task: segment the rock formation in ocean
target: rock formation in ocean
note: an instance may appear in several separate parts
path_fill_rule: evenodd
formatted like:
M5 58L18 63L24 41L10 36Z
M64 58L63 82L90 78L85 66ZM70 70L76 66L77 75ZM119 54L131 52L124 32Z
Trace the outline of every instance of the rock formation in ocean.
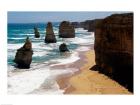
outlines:
M50 22L48 22L46 29L45 43L56 43L56 39L53 31L52 23Z
M28 36L25 42L24 46L17 50L17 51L14 61L17 65L18 68L22 68L26 69L30 68L30 65L32 61L33 50L32 49L32 44L30 40L29 41L29 37Z
M96 65L91 68L91 69L95 70L99 70L99 72L103 73L109 76L120 83L122 85L126 87L129 91L133 92L133 13L126 13L122 14L115 14L108 17L102 20L96 24L95 33L95 43L94 47L95 51L95 57Z
M65 52L69 51L66 44L64 43L60 45L59 48L60 53L61 52Z
M71 23L67 21L63 21L63 23L62 21L59 27L59 37L64 38L74 38L75 36L75 30L73 25L71 25Z
M40 35L38 30L35 26L34 29L35 38L39 38L40 36Z

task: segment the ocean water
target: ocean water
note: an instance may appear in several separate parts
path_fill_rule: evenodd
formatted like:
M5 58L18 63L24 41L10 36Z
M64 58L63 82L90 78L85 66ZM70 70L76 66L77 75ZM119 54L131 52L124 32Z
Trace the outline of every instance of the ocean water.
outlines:
M53 28L57 41L57 43L53 43L49 44L44 43L45 36L45 32L46 24L44 23L40 23L34 24L36 23L26 24L8 24L8 60L7 58L8 66L8 93L11 94L35 94L33 93L42 94L63 94L64 90L59 89L59 87L56 81L56 78L61 75L63 75L72 74L80 69L76 68L55 69L52 70L51 67L59 65L65 65L73 63L81 59L79 55L80 52L82 52L90 50L92 45L94 44L94 33L88 32L89 31L82 29L84 28L77 28L75 29L76 37L74 38L59 38L58 35L59 22L54 22L53 24ZM23 46L24 43L27 36L29 36L30 40L32 41L32 45L33 51L34 52L32 61L30 69L20 69L14 67L15 63L12 61L14 60L17 49L18 49ZM59 45L63 43L63 42L67 44L67 46L70 51L68 54L64 55L59 52ZM34 26L37 26L40 33L40 38L34 38L34 29L33 31Z

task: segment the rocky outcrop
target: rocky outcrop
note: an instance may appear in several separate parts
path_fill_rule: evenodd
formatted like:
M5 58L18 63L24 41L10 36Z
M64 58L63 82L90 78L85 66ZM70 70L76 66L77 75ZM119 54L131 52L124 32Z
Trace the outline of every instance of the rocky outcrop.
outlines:
M24 46L17 50L17 51L14 61L17 65L18 68L23 68L27 69L30 68L30 65L32 61L32 57L33 53L32 46L31 42L27 36L26 42L25 42Z
M76 28L85 28L83 29L88 30L88 32L94 32L95 30L95 26L97 22L101 20L102 19L96 19L92 20L87 20L83 22L72 22L71 24Z
M38 30L35 26L34 29L35 38L39 38L40 36L40 35Z
M122 85L129 89L129 91L133 92L133 13L126 13L124 14L115 14L108 17L102 20L96 24L95 33L95 46L94 44L96 58L95 60L97 64L90 69L96 70L99 70L100 72L105 74L109 76L120 83Z
M64 21L60 24L59 29L59 37L64 38L74 38L75 36L75 30L73 25L71 25L71 23L67 21Z
M91 27L94 24L94 20L86 20L87 21L81 22L81 25L85 30L88 30L88 31L94 31L94 27ZM90 28L92 28L90 29ZM91 30L91 29L93 29Z
M81 23L82 22L71 22L71 25L75 27L73 28L82 28Z
M53 31L52 23L50 22L48 22L46 29L45 43L56 43L56 39Z
M60 53L61 52L65 52L69 51L66 44L64 43L60 45L59 48Z

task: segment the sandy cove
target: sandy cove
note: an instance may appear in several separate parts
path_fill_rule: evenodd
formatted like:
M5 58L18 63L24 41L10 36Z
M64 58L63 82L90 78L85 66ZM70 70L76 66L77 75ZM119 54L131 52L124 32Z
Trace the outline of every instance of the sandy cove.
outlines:
M72 76L62 77L57 80L58 83L61 89L65 89L65 93L63 94L132 94L125 88L115 81L104 75L105 74L98 73L98 71L91 71L90 68L95 64L95 60L92 58L95 58L95 55L94 50L90 50L85 53L85 57L86 63L81 63L84 65L80 68L79 72L77 72Z

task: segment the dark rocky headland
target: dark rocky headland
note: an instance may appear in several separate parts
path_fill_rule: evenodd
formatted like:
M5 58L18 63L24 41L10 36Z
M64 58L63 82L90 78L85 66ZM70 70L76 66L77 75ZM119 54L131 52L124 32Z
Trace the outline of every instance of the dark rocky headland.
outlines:
M83 22L77 23L79 22L73 22L72 24L76 27L83 27L83 28L88 30L89 31L94 31L95 33L95 43L94 47L95 51L95 57L96 65L95 65L90 69L94 70L98 70L99 72L107 75L118 82L122 85L126 87L129 91L133 92L133 13L125 13L123 14L114 14L105 18L106 19L100 19L90 20Z

